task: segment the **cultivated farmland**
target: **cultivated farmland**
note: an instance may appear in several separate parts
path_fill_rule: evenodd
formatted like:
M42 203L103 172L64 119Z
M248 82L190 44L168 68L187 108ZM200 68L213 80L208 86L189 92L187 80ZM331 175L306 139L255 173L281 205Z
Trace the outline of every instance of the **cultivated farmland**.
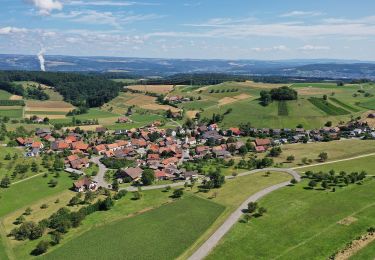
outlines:
M174 259L186 250L215 220L223 211L224 207L218 204L202 199L190 196L178 201L130 218L117 221L94 229L72 240L61 247L44 256L42 259L57 259L61 258L80 259L82 253L87 257L113 259L125 254L128 259ZM100 248L97 243L101 244Z

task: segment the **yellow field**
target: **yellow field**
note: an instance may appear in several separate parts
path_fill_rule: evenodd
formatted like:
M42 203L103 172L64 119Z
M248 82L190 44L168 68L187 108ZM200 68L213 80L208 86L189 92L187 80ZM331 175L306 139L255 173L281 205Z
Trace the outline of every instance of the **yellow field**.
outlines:
M37 111L54 112L52 111L61 112L68 112L75 108L74 107L74 106L66 102L62 101L26 101L26 106L25 111Z
M146 105L142 105L141 108L148 110L166 110L164 111L171 110L173 112L179 112L180 110L180 109L170 106L166 105L152 104L148 104Z
M298 88L297 91L299 95L318 95L331 94L332 92L332 90L328 89L317 88L313 87L305 87L303 88ZM336 94L337 93L343 92L340 90L335 90Z
M134 85L132 86L128 86L127 88L138 91L154 93L161 94L166 94L170 92L174 89L175 86L173 85Z
M22 100L22 96L17 95L13 95L8 99L13 100Z
M233 97L225 97L223 98L218 101L219 102L219 106L221 106L229 104L242 100L252 97L249 95L245 94L241 94Z
M82 126L66 127L63 128L63 131L67 130L65 129L72 130L73 130L78 127L83 130L88 131L94 131L97 129L95 128L102 127L102 125L84 125Z
M66 117L66 115L61 115L47 114L49 115L45 114L41 114L38 113L34 114L29 114L24 117L28 117L31 118L32 116L36 116L40 118L46 118L46 117L50 119L65 119Z
M201 111L195 110L190 110L192 111L187 111L186 114L187 117L191 119L194 118L195 118L196 114L200 112Z

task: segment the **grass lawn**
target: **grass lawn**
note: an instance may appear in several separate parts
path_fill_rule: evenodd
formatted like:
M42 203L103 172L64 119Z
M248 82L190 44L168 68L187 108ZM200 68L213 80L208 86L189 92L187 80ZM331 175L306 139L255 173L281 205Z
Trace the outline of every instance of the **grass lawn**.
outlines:
M375 204L373 198L375 194L375 180L370 177L361 185L352 185L347 187L336 189L336 192L312 190L305 190L306 181L294 187L287 187L277 191L260 200L260 205L266 208L268 212L263 217L251 220L248 224L237 223L210 255L208 259L326 259L338 250L344 248L347 243L365 232L368 227L373 226L375 219ZM348 172L352 170L365 170L372 174L375 168L373 163L369 163L374 159L366 158L367 162L361 159L350 161L349 167L343 167ZM324 166L314 170L329 169L340 171L342 162ZM337 223L350 216L356 219L348 226Z
M22 109L11 109L7 108L2 110L0 106L0 117L2 117L6 116L10 118L22 118L23 114Z
M23 207L27 207L29 204L65 190L69 189L72 185L73 182L66 173L62 173L58 179L58 185L53 188L49 187L48 182L52 179L53 175L48 176L47 178L43 178L42 175L29 179L13 185L6 189L0 189L0 217L1 217L13 211Z
M88 258L93 258L118 259L119 256L126 255L126 259L174 259L186 250L215 220L223 211L224 207L218 204L193 196L189 196L175 202L137 216L111 223L91 230L71 241L42 258L45 259L81 259L82 255Z

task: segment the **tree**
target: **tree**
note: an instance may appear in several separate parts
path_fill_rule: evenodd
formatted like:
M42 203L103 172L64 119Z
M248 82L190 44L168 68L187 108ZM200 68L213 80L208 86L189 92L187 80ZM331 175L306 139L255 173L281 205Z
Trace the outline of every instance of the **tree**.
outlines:
M294 155L290 155L287 157L287 161L290 163L294 161L295 160L295 156Z
M8 188L10 185L11 184L10 179L8 176L9 175L5 175L2 179L0 183L0 187L3 188Z
M51 233L51 242L54 244L52 245L56 245L59 244L62 239L62 234L59 232L55 231Z
M154 182L155 178L154 171L151 169L145 169L142 174L141 180L143 185L147 186L152 184Z
M278 147L272 147L269 153L270 156L273 157L278 157L282 152L281 147L277 146Z
M323 95L323 100L327 101L326 100L328 99L327 95Z
M295 185L296 183L297 185L297 181L294 177L291 181L291 184Z
M43 240L39 242L36 247L33 251L32 254L35 255L40 255L46 252L47 252L47 251L49 247L49 242L48 242L44 240Z
M308 183L308 185L312 190L315 186L316 188L317 182L313 180L312 180Z
M321 184L322 188L327 189L329 186L327 181L325 179L324 182L323 180Z
M70 200L68 205L70 206L74 206L79 204L80 202L81 204L81 201L79 197L77 196L75 196Z
M32 211L33 210L29 207L28 206L25 210L24 215L31 215Z
M323 162L327 161L328 157L328 154L325 152L321 152L318 157L319 157L322 162Z
M258 207L258 206L257 202L250 202L249 201L248 206L247 212L250 213L254 213Z
M332 125L332 121L327 121L325 124L326 127L331 127Z
M141 199L142 196L140 192L136 191L134 192L133 193L133 200L137 200Z
M178 198L182 197L183 193L183 190L181 189L177 189L173 191L173 193L172 197L174 198Z
M114 191L118 191L119 189L119 183L117 179L115 179L112 184L112 188Z
M95 196L95 195L91 190L87 190L86 194L85 192L84 202L86 203L90 203L94 200Z
M258 208L257 214L260 216L261 216L267 212L266 208L262 207Z

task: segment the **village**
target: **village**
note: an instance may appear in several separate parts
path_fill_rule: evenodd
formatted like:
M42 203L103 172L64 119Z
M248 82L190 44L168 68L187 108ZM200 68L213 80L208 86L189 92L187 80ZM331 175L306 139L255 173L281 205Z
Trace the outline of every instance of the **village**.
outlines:
M375 131L365 123L354 121L337 127L327 126L320 129L306 130L301 127L290 129L253 128L246 124L228 129L220 129L217 124L199 124L195 123L193 127L178 127L174 129L161 129L161 122L156 121L143 128L110 131L103 127L99 127L92 131L84 131L78 128L73 130L57 131L46 128L36 129L34 137L16 138L18 145L25 147L25 157L36 157L45 154L61 154L64 160L64 167L66 172L83 176L73 186L76 191L82 192L88 189L94 191L100 187L112 188L113 180L120 184L125 183L130 183L136 186L142 184L141 178L145 169L152 169L155 181L190 181L198 178L201 172L184 169L184 162L195 162L212 158L226 160L243 156L248 153L263 154L275 147L293 143L327 142L335 140L354 138L359 139L375 139ZM108 162L113 163L120 162L124 167L118 168L111 180L103 180L107 170ZM94 162L102 165L102 172L93 178L85 176L84 170L90 167ZM117 120L125 123L131 121L125 115Z

